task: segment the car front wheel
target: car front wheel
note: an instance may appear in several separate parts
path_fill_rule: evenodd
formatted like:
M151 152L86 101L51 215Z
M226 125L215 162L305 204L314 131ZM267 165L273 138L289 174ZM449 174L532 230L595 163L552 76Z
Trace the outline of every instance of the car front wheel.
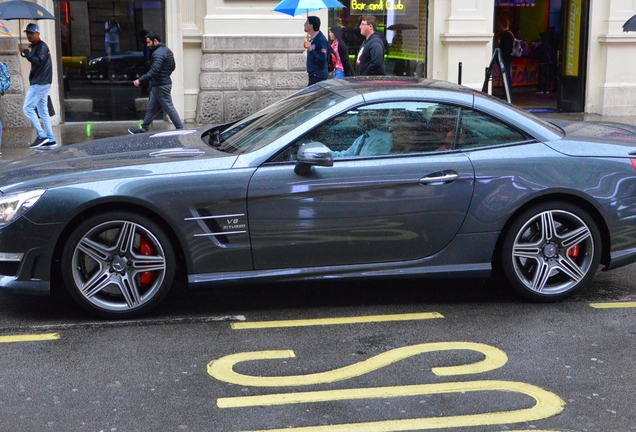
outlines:
M547 302L566 298L583 289L592 279L599 264L601 253L601 236L596 224L589 214L578 207L567 203L548 202L531 208L518 217L505 234L502 251L502 265L506 278L515 290L525 297L535 301Z
M63 278L68 291L75 301L91 313L108 318L131 318L148 312L155 307L167 294L174 280L175 256L171 243L161 228L149 219L132 213L122 212L111 212L91 217L73 231L64 248L61 261Z

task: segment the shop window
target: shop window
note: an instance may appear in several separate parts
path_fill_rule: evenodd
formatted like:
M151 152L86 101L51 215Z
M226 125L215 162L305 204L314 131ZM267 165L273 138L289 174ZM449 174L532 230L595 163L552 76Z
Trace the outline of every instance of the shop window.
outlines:
M79 1L56 1L60 19L61 58L63 75L65 121L105 121L142 119L147 105L148 88L135 88L131 82L149 70L150 54L145 44L144 35L150 31L158 33L165 39L164 22L165 0L147 1L135 1L121 0L109 1L97 0Z
M334 10L329 12L329 26L337 25L343 27L343 38L348 47L351 61L355 69L355 60L365 37L360 34L359 25L361 17L365 15L374 15L379 23L377 31L385 40L385 66L389 75L408 76L424 76L426 56L427 18L428 0L372 0L368 2L360 2L356 0L347 0L345 9Z

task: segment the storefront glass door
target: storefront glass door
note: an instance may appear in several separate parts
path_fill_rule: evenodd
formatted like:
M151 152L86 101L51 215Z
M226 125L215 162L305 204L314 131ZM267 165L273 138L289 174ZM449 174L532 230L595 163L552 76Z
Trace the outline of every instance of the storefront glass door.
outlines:
M588 34L589 24L589 0L564 0L564 4L562 16L562 26L565 30L562 43L563 49L560 70L560 85L558 97L558 106L559 110L570 112L583 112L585 108L585 92L587 69Z
M365 38L360 33L359 25L362 15L374 15L378 22L378 31L385 39L385 65L388 75L409 76L424 76L425 72L427 33L427 22L428 0L372 0L368 2L360 2L356 0L348 0L342 3L348 6L344 9L329 12L329 26L338 25L343 28L343 38L348 47L351 61L355 70L355 59ZM329 29L324 29L323 33L327 35Z
M149 54L145 45L145 34L150 31L157 32L165 41L164 28L165 0L143 1L117 0L113 1L93 0L81 1L55 1L59 20L60 46L58 60L62 65L64 116L65 122L80 121L104 121L133 120L143 118L147 97L147 89L134 87L132 82L149 69Z

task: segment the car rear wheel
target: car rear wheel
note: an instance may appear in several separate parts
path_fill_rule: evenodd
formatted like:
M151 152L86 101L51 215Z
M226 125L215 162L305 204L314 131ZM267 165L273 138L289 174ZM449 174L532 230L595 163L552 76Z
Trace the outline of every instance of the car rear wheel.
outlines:
M68 291L75 301L91 313L108 318L129 318L141 315L156 307L169 291L174 279L175 269L175 256L171 243L161 228L149 219L132 213L122 212L109 212L89 218L73 231L64 248L61 261L63 278Z
M505 234L502 250L502 265L505 276L514 289L525 297L535 301L547 302L554 301L568 297L583 289L592 279L599 264L601 253L601 236L596 224L590 215L578 207L567 203L548 202L531 208L518 217Z

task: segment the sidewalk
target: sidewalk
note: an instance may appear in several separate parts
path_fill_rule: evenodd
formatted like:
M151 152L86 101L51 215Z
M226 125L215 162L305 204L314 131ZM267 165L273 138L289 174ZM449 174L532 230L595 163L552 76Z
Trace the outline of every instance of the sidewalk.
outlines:
M67 123L53 127L57 143L61 146L82 142L111 137L128 135L127 128L138 128L141 121L125 121L119 122L75 123ZM32 128L26 129L4 129L2 146L0 150L0 160L10 160L27 156L33 151L28 146L35 138L35 134ZM625 123L636 126L636 116L603 116L596 114L574 113L540 113L536 116L549 120L550 118L574 121L603 121ZM169 122L163 121L155 121L151 130L156 132L173 129L173 125ZM186 124L185 128L194 128L192 124Z
M112 137L128 135L128 128L139 129L141 120L135 121L99 122L77 123L67 123L52 127L57 143L62 146L77 143ZM32 151L28 146L35 140L35 132L33 128L21 129L11 129L3 128L2 144L0 151L0 160L9 160L28 156ZM175 128L169 121L154 121L150 131L158 132ZM193 128L192 124L186 124L185 128Z

